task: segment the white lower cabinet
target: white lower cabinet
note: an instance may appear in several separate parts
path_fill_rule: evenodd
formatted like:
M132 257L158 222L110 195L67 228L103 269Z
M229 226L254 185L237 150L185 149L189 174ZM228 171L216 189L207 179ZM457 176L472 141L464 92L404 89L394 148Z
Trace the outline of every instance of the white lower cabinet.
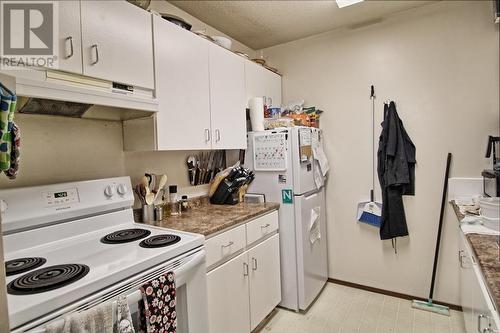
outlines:
M249 295L248 260L246 251L233 259L209 272L207 276L208 307L209 317L209 332L216 333L248 333L250 328Z
M235 253L236 256L228 261L224 258L210 266L207 275L208 307L209 321L208 325L210 333L248 333L254 330L262 321L281 301L279 235L276 230L272 233L265 235L259 240L250 243L246 237L246 247ZM249 225L266 222L270 219L278 219L278 214L274 212L208 239L207 243L217 244L219 239L231 237L242 227L247 228L247 234ZM220 252L215 246L207 247L207 257L211 256L210 252ZM222 248L228 244L221 242L219 248Z
M489 333L498 332L498 312L489 294L482 276L481 270L469 246L465 235L461 233L460 249L459 254L460 276L460 297L466 331L468 333Z
M279 247L279 235L277 234L261 243L248 251L250 270L250 329L254 330L257 326L276 306L281 300L280 266Z

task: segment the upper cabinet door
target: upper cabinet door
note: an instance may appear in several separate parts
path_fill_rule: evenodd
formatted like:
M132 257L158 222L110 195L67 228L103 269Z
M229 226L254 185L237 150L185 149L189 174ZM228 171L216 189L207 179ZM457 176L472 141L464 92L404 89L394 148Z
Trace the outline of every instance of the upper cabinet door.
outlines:
M281 95L281 76L268 70L261 66L250 61L245 61L246 89L247 106L248 104L248 100L253 97L264 97L272 99L271 106L276 107L280 107L282 98Z
M81 38L80 5L80 1L68 0L63 1L59 1L59 56L59 70L78 74L82 74L82 61Z
M266 94L266 85L264 81L263 72L264 68L261 66L251 61L245 61L245 69L246 91L246 100L247 108L249 100L253 97L264 97Z
M83 69L84 75L125 84L137 86L154 90L152 31L151 26L151 14L125 1L94 1L86 0L81 2Z
M209 47L210 90L211 125L213 134L212 143L212 149L246 149L246 115L245 78L244 59L237 55L219 46L214 44Z
M211 141L209 82L208 41L157 16L153 16L155 60L156 82L156 90L159 103L159 111L157 115L157 145L159 150L180 150L211 149Z
M266 93L265 91L266 96L271 98L272 103L271 106L276 107L281 107L282 101L282 87L281 76L268 70L264 69L264 80L266 83Z

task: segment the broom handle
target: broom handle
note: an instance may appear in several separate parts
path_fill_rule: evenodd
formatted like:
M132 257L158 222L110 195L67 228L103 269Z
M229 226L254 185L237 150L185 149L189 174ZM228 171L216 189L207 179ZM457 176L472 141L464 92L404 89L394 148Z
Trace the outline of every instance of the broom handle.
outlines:
M434 259L430 291L429 296L429 300L432 300L433 296L434 289L435 279L437 268L438 260L440 245L442 229L444 215L444 211L446 203L447 192L448 186L448 180L451 162L452 158L452 154L448 152L447 161L445 175L443 190L441 203L441 207L439 221L438 232L436 242L435 252Z
M375 132L375 94L374 87L375 86L371 85L370 94L370 98L372 102L372 131L371 135L372 153L371 157L372 161L372 185L370 193L370 201L374 203L375 173L375 140L374 136Z

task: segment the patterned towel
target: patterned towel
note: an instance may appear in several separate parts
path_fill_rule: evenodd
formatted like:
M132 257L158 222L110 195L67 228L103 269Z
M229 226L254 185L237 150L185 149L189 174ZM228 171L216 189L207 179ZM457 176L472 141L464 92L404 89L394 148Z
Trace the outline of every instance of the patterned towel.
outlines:
M158 278L146 283L140 288L143 296L143 302L140 302L140 325L139 332L144 333L176 333L177 319L175 307L176 305L176 294L174 272L168 272Z
M13 121L15 108L16 108L17 98L10 90L0 83L0 171L6 171L10 169L11 165L11 155L12 143L15 138L12 132L14 125Z

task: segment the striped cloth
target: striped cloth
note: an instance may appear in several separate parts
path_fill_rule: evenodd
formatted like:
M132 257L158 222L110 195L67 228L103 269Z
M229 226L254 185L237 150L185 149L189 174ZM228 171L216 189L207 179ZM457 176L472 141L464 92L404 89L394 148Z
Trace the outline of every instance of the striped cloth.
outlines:
M17 101L17 97L10 90L0 83L0 171L4 171L11 174L13 170L9 171L11 167L12 155L12 148L15 141L14 124L13 120ZM20 155L18 149L15 154L16 156ZM18 145L20 140L18 135ZM14 174L17 172L17 166ZM17 157L15 157L16 161Z

